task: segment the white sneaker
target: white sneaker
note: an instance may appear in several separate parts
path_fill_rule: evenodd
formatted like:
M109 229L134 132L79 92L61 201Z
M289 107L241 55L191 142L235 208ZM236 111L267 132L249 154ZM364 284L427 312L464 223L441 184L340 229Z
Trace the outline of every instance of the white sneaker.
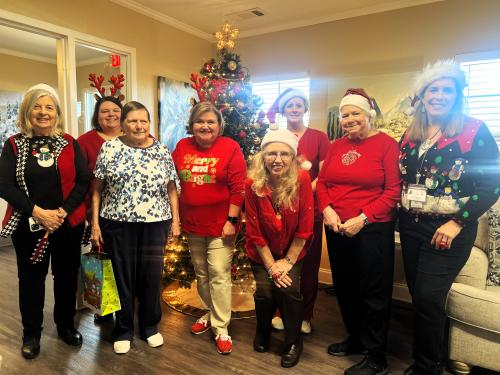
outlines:
M153 347L158 347L164 344L164 341L162 335L159 333L157 333L153 335L148 337L147 340L149 346L155 348Z
M301 333L306 334L310 334L312 329L310 321L304 320L303 319L301 326Z
M274 329L279 330L279 331L284 330L284 327L283 322L281 317L277 316L275 316L272 320L272 325Z
M114 352L117 354L124 354L128 353L130 349L131 341L127 340L122 340L118 341L115 341L114 344Z

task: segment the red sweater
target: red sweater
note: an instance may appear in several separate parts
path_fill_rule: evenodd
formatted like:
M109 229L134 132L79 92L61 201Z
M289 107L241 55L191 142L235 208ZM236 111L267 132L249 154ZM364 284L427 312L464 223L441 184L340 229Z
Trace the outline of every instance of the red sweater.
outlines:
M93 172L95 167L96 161L102 145L105 141L98 133L95 129L87 132L80 136L77 140L82 151L88 163L89 172L93 177Z
M252 189L253 180L249 179L245 182L246 235L246 246L247 256L255 262L263 264L255 245L263 246L268 245L275 259L283 258L287 253L290 246L294 238L309 240L313 232L314 212L314 204L310 176L304 171L299 171L299 207L293 210L287 209L282 211L281 220L277 218L273 206L269 191L263 196L258 196ZM299 256L298 260L303 258L309 245L307 241Z
M379 132L378 134L360 141L352 141L345 137L334 141L331 145L319 176L316 191L321 212L330 204L343 222L364 212L370 222L385 222L394 220L394 209L400 198L400 180L398 163L399 149L397 142L385 133Z
M297 153L298 157L302 156L304 160L309 160L312 164L312 168L308 171L311 181L313 181L318 177L319 171L319 163L325 159L330 143L327 136L324 132L315 129L307 128L299 141Z
M244 184L246 173L246 164L239 145L231 139L226 137L218 137L210 149L200 148L192 137L182 139L177 143L176 148L172 155L175 164L181 181L180 212L182 227L183 231L202 236L221 237L223 227L227 219L230 204L242 207L244 196Z

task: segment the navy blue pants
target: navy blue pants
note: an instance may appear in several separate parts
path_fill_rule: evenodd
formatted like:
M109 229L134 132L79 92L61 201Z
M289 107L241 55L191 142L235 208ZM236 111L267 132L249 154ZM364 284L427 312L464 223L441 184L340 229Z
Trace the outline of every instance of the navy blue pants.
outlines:
M416 221L414 216L403 211L400 213L399 224L400 234L407 285L412 296L412 302L415 313L413 354L417 373L439 374L447 357L447 339L446 334L447 318L445 310L445 302L452 283L468 259L477 233L477 223L465 226L453 241L450 249L443 250L435 249L430 243L437 228L449 220L422 216Z

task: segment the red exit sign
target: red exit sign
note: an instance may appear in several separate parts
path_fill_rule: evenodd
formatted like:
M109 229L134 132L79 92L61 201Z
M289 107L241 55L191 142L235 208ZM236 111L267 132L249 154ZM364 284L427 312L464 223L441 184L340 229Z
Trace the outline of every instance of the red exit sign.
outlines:
M114 67L119 67L120 65L120 55L116 54L112 54L111 57L111 66Z

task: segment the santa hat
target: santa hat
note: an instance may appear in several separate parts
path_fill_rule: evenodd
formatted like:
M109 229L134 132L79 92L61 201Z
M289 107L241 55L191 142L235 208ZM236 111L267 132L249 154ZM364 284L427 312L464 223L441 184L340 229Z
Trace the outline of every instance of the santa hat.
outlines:
M351 88L346 91L339 105L340 112L344 106L349 105L355 106L363 110L368 113L371 118L375 118L376 114L373 103L371 99L365 91L361 88Z
M59 97L55 89L52 87L46 84L42 83L40 83L29 88L26 93L36 90L42 90L47 92L53 97L56 102L57 106L60 106L60 102Z
M276 122L276 116L278 113L282 114L286 105L288 101L295 97L300 97L304 102L306 112L309 107L309 102L307 97L303 91L296 89L292 88L288 88L280 94L267 112L267 116L271 124Z
M448 78L455 80L457 92L461 92L466 85L466 80L465 73L461 70L459 65L453 59L437 60L434 64L428 64L416 78L414 84L413 93L420 98L422 97L425 90L431 83L439 79Z
M280 129L278 130L269 130L265 135L262 140L261 145L261 149L264 149L266 145L277 142L286 144L290 147L295 155L297 155L298 142L298 138L293 133L286 129Z

